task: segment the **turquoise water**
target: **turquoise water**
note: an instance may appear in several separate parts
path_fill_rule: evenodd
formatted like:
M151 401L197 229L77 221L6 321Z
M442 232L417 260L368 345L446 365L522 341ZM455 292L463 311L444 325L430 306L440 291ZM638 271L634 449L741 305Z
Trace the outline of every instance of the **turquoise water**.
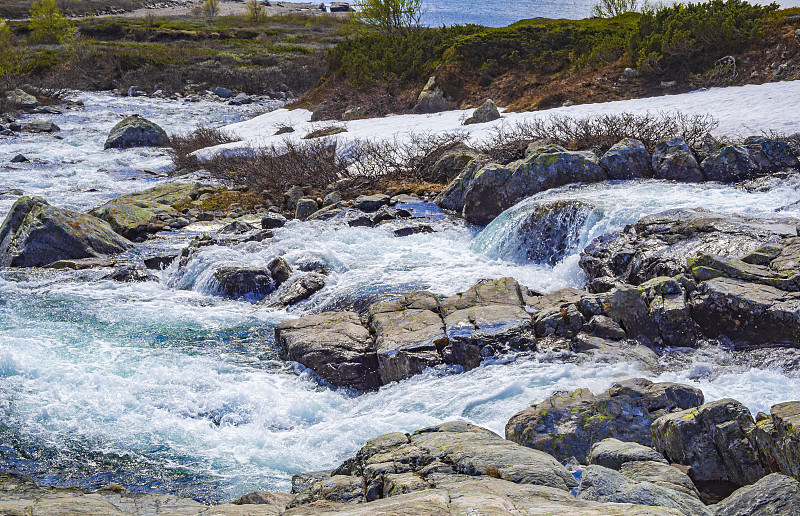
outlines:
M499 27L508 25L519 20L539 17L554 18L580 19L590 17L593 7L598 1L590 0L481 0L471 2L463 2L455 0L424 0L425 14L423 18L424 23L432 26L462 24L478 24L486 26ZM782 0L777 3L783 7L800 7L800 0Z

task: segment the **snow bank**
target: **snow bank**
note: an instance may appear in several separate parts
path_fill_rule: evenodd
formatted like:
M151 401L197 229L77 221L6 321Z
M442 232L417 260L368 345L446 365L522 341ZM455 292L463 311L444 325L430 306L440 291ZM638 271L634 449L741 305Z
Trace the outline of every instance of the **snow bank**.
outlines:
M339 122L310 122L311 111L299 109L295 110L281 109L223 128L243 141L206 148L195 153L202 162L218 153L234 154L245 149L257 147L281 146L286 139L299 140L311 131L332 125L344 126L348 131L335 136L341 150L354 140L377 139L389 141L402 141L412 133L426 133L461 132L470 134L472 141L481 141L503 124L514 124L527 120L558 115L580 118L604 114L628 112L638 114L679 111L688 114L712 115L719 123L716 135L752 135L767 131L786 133L800 132L800 80L759 85L709 89L682 94L603 103L578 105L542 111L519 113L504 113L501 119L490 123L463 126L462 121L471 115L472 110L458 110L426 115L394 115L381 118ZM275 132L282 126L292 126L296 132L276 136Z

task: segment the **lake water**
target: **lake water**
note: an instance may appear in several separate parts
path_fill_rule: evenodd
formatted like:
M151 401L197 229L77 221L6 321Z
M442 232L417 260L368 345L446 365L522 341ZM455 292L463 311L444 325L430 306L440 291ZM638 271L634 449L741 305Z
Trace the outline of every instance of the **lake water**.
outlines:
M590 17L597 0L479 0L475 2L465 2L457 0L424 0L425 14L423 20L425 24L433 26L460 24L476 24L495 27L506 26L519 20L539 17L550 18L557 18L580 19ZM777 3L784 8L800 6L800 0L782 0ZM771 2L754 2L767 4Z

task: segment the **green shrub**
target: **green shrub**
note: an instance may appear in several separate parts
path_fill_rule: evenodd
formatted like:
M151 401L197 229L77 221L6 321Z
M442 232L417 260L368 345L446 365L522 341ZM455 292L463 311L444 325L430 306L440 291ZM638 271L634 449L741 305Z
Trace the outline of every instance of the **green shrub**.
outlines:
M753 5L741 0L713 0L700 4L679 4L643 14L638 22L638 29L631 41L631 50L634 59L643 72L662 73L684 77L691 73L704 72L719 59L743 50L762 35L762 23L766 16L778 9L778 5L773 3L765 6Z
M71 44L75 42L77 34L74 28L67 18L64 17L56 5L55 0L41 0L41 3L34 2L31 7L30 14L30 19L31 39L36 43L48 43L52 44L63 43Z
M422 13L422 0L360 0L355 5L355 13L352 19L368 27L374 29L387 36L396 36L402 33L419 27Z

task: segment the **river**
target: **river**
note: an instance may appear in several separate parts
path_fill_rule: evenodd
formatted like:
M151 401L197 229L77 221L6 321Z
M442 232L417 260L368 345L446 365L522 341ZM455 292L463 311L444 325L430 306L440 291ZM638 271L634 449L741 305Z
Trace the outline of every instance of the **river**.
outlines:
M174 265L161 273L159 281L123 284L102 278L109 271L0 270L0 469L29 473L44 484L96 487L115 481L135 491L166 491L207 501L226 501L256 489L288 491L293 473L334 467L374 436L393 431L408 431L452 419L464 419L501 433L509 416L557 390L587 387L597 392L619 379L637 375L698 385L709 400L733 396L757 412L800 391L797 353L784 349L753 355L749 360L717 346L679 353L657 373L638 371L631 364L573 364L542 355L524 355L487 363L465 374L445 367L358 397L348 390L327 388L301 367L280 360L272 332L277 321L337 306L370 292L402 292L423 288L444 296L466 289L481 278L510 276L535 289L550 291L584 283L577 261L579 250L595 237L665 208L700 206L717 211L764 216L800 198L799 185L790 181L767 192L750 192L730 186L673 184L660 181L608 182L548 192L524 201L483 230L435 212L434 233L396 239L389 228L352 228L331 223L294 221L275 231L274 239L229 247L209 246L182 272ZM169 159L163 150L102 151L105 134L122 115L137 112L175 133L202 123L217 125L240 120L266 108L114 97L99 93L83 93L84 108L53 117L62 140L46 134L0 140L0 191L16 188L29 195L41 195L56 206L85 211L118 194L144 189L166 179L151 175L168 170ZM310 261L323 262L331 272L326 287L291 313L218 297L209 278L219 265L262 265L279 254L295 265ZM580 198L595 207L584 225L574 228L579 240L570 254L553 268L525 260L525 243L508 238L522 209L555 198ZM200 224L167 236L178 244L213 227ZM15 197L7 194L0 198L0 216L5 216ZM26 165L7 164L19 152L34 160Z

